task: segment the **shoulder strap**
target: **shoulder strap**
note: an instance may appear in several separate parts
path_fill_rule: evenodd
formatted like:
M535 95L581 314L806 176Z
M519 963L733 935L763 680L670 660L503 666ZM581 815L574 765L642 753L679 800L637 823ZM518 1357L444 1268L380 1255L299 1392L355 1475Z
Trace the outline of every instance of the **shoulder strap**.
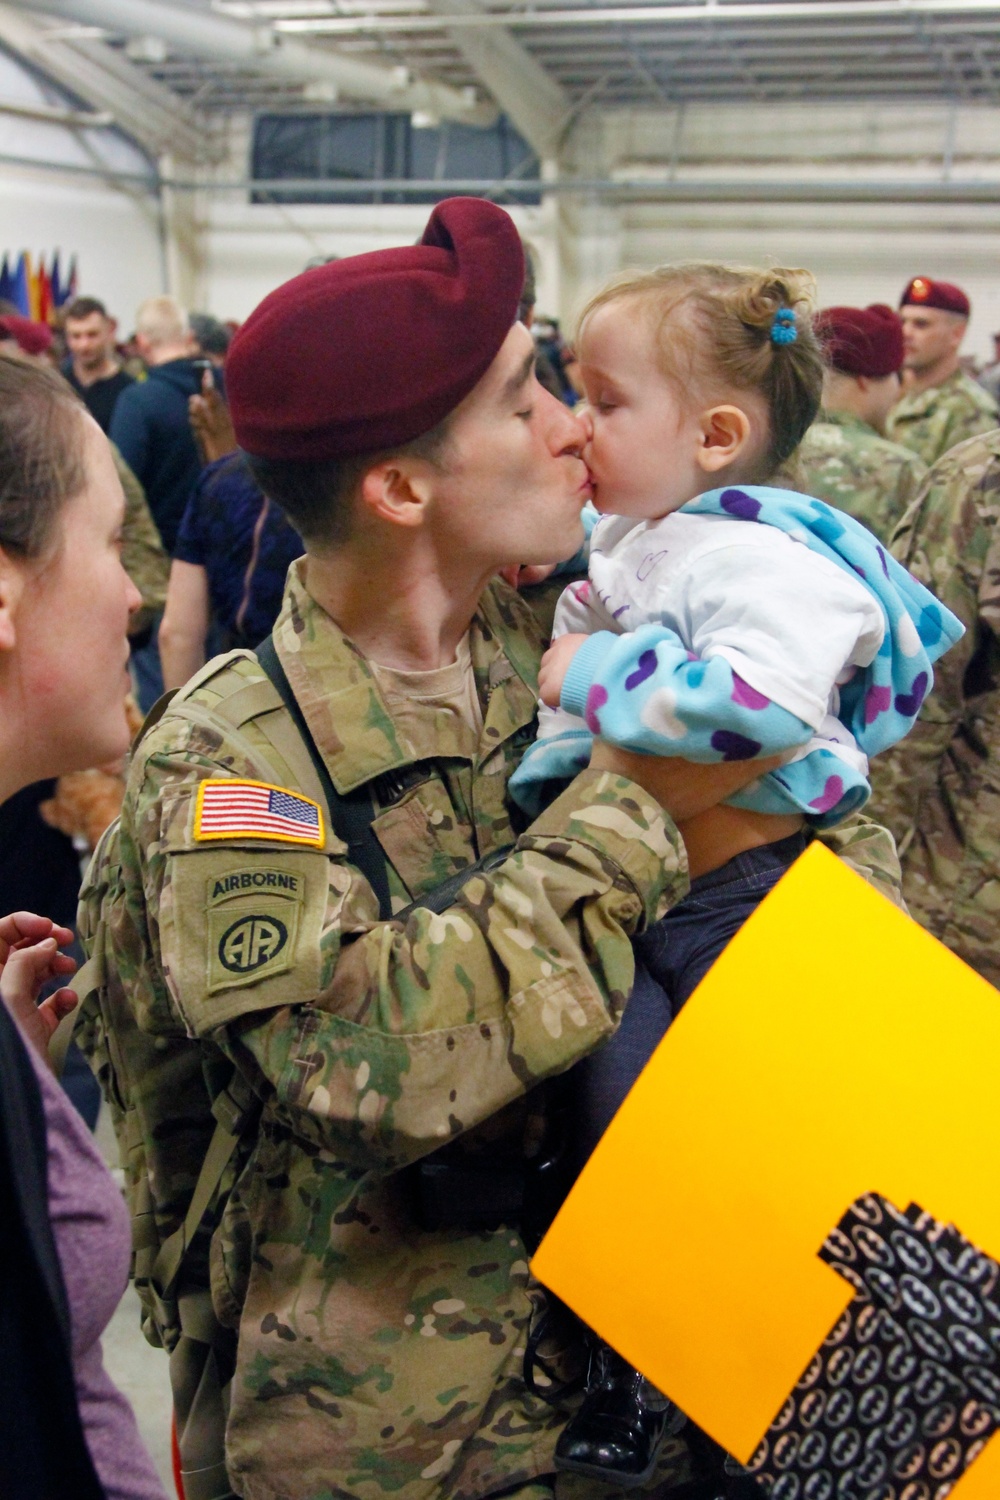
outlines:
M309 754L327 802L330 819L335 832L348 847L350 860L368 880L378 898L381 920L389 920L392 915L387 865L384 853L372 829L375 810L370 792L364 785L347 794L340 794L335 787L278 657L271 635L256 647L257 660L281 697Z

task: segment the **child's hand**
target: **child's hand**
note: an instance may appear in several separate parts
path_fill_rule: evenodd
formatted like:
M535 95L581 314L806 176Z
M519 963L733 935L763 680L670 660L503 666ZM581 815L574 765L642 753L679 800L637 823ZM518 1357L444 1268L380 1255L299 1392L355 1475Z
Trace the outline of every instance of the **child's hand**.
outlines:
M59 1023L77 1004L77 996L73 990L62 987L38 1006L37 998L43 985L53 978L70 976L76 969L76 961L58 951L58 942L72 942L72 932L26 912L0 919L0 996L37 1052L47 1058L49 1041ZM46 929L51 935L34 941Z
M588 638L584 633L572 633L557 637L543 656L539 671L539 694L543 702L551 708L558 708L564 679L574 655Z

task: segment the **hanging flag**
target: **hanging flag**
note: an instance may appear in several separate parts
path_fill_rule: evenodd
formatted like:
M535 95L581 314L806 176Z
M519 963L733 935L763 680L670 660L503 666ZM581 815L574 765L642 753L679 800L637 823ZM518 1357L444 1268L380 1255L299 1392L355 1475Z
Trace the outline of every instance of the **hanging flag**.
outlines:
M8 253L5 251L0 269L0 299L9 302L13 302L12 274L10 270Z
M43 323L51 325L54 320L54 308L50 278L42 259L40 258L37 274L38 300L38 320Z
M77 294L77 280L78 276L77 265L77 258L74 253L70 262L66 286L63 301L73 300Z
M65 296L61 286L60 253L57 248L53 255L50 279L53 309L59 309L63 304Z
M30 252L27 257L30 316L33 321L41 321L40 312L40 296L39 275L34 265Z
M22 251L13 277L10 300L14 302L22 316L30 317L29 267L27 253Z

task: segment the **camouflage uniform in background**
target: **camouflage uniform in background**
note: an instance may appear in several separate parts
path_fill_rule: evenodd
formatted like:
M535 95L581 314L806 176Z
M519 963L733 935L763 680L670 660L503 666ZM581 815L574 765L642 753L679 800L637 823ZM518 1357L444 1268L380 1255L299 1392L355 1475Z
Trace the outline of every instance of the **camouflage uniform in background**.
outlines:
M112 456L125 494L125 513L122 537L122 565L142 597L142 605L129 620L129 635L139 634L150 625L155 615L164 609L170 570L170 560L164 548L141 484L116 447L110 444Z
M419 1229L404 1167L459 1135L470 1154L499 1139L524 1150L538 1124L530 1089L587 1053L614 1031L634 977L630 937L687 892L686 857L677 831L646 792L622 777L586 770L518 839L516 852L490 877L475 876L444 915L418 909L405 923L380 923L374 893L329 829L320 848L258 838L199 839L195 799L206 778L251 778L323 797L289 714L251 655L240 651L208 664L142 739L131 769L119 841L129 914L114 939L121 976L148 1051L145 1149L161 1239L179 1223L207 1142L205 1091L229 1059L260 1095L263 1114L211 1244L211 1283L217 1314L239 1332L227 1454L234 1487L249 1500L474 1500L508 1490L536 1498L551 1493L554 1444L566 1417L527 1393L521 1368L536 1292L518 1230ZM394 719L364 659L306 592L300 563L293 566L273 640L330 775L341 792L421 766L416 782L378 813L374 826L388 858L395 910L517 835L505 786L534 730L540 640L527 608L501 583L487 588L470 631L471 655L485 725L479 738L429 707ZM858 818L826 841L891 897L899 887L895 854L885 832ZM226 936L265 920L281 920L288 942L250 957ZM617 1489L560 1475L559 1495L618 1495Z
M929 467L954 446L976 435L987 433L997 426L1000 416L996 404L982 387L960 369L938 385L918 393L903 396L890 413L886 425L886 434L889 439L910 449Z
M885 439L861 419L845 413L825 411L807 431L796 454L803 492L824 500L853 516L885 543L920 489L928 469L913 452Z
M898 746L873 762L871 813L892 827L901 848L905 898L912 914L937 937L991 982L1000 986L1000 692L997 685L1000 656L1000 429L962 444L933 467L927 486L902 521L892 541L893 553L963 621L968 633L935 667L935 686L912 733Z

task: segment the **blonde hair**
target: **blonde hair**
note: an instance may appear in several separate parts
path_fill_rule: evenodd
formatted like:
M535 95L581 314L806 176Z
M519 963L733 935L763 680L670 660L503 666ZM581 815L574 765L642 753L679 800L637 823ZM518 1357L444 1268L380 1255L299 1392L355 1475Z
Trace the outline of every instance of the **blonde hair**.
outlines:
M171 296L163 295L148 299L139 306L136 315L136 333L145 337L154 348L184 341L190 334L188 315L181 305Z
M692 389L699 394L718 385L737 391L758 392L765 400L769 417L767 443L746 481L768 479L793 453L819 410L824 366L821 348L811 326L816 282L808 271L775 267L763 271L702 262L666 265L651 271L624 273L590 299L579 320L578 338L583 336L588 319L602 306L626 300L649 312L658 367L666 378L684 390ZM790 309L795 317L783 320L796 332L793 342L774 341L776 315Z

